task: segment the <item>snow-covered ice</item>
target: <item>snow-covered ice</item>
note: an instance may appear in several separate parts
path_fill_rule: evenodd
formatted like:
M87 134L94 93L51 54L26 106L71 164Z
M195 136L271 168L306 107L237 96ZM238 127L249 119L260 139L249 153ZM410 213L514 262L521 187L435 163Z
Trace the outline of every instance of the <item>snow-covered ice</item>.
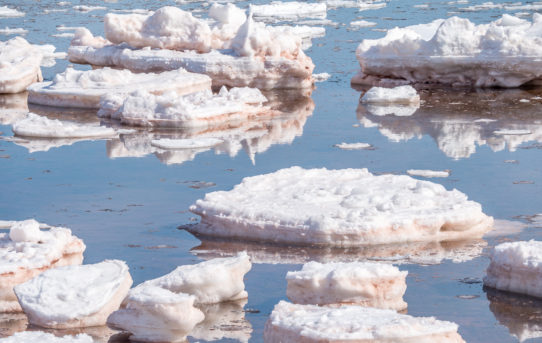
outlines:
M53 335L54 334L38 331L25 331L23 332L18 332L13 335L8 337L0 338L0 343L27 343L31 342L48 343L94 343L92 337L86 334L79 334L74 336L68 335L60 337Z
M40 66L43 57L42 53L37 47L30 44L23 38L16 37L4 42L0 42L0 93L18 93L24 91L31 83L42 81L42 76Z
M418 241L454 240L480 237L491 228L494 219L483 214L480 204L468 200L466 195L457 190L447 191L443 186L426 181L416 180L408 176L385 175L374 176L365 169L345 169L341 170L311 169L307 170L299 167L291 167L274 173L245 178L233 190L208 193L189 208L191 212L201 216L201 223L190 228L190 232L205 236L234 237L239 239L304 244L318 244L342 246L395 243Z
M372 27L378 25L374 22L363 20L357 20L359 21L354 21L350 23L350 26L354 28L359 28Z
M494 22L477 25L464 18L452 17L445 20L439 19L430 23L392 29L381 39L363 40L357 49L356 54L361 66L361 72L352 79L353 83L375 84L379 78L389 78L412 83L436 83L454 85L470 85L478 87L516 87L542 78L541 48L542 36L542 15L534 13L532 22L506 14Z
M108 325L131 332L130 340L145 342L180 342L185 340L187 335L193 330L197 323L202 322L205 316L200 310L194 307L195 296L182 293L175 293L160 287L149 286L145 287L137 287L131 290L123 302L122 308L112 313L107 320Z
M129 94L137 90L146 90L151 93L158 94L171 91L181 95L210 88L211 82L209 76L187 72L181 69L159 73L133 73L128 70L120 70L108 68L80 71L70 68L55 76L53 81L37 83L28 87L29 94L28 103L60 107L93 108L100 108L100 97L107 95Z
M198 304L207 304L244 299L248 297L243 280L244 276L251 268L251 263L247 253L241 253L234 257L224 258L218 258L192 265L186 265L180 266L170 273L158 278L146 281L136 287L135 289L149 287L161 287L175 293L183 293L194 295Z
M446 170L444 171L424 170L413 169L409 169L406 173L412 176L418 176L428 178L445 178L449 176L450 172Z
M404 343L411 342L451 342L465 342L457 332L458 325L451 322L438 320L433 317L415 317L398 313L392 310L379 309L356 306L343 306L336 308L311 305L299 305L281 301L275 307L266 324L264 332L264 339L265 343L286 342L386 342Z
M325 2L304 2L292 1L288 2L274 1L268 4L258 5L251 5L249 9L253 12L253 16L259 20L276 21L297 21L306 18L318 18L322 19L327 17L327 6Z
M373 147L371 144L359 142L360 143L347 143L343 142L343 143L336 144L333 146L343 150L361 150L372 149Z
M0 312L20 312L21 308L13 291L13 287L29 280L48 269L68 265L81 264L85 247L84 243L78 238L72 235L71 230L66 228L54 227L47 230L39 230L45 226L32 219L23 221L1 222L0 227L9 228L9 233L0 233L0 254L2 258L0 265Z
M370 262L334 263L322 264L314 261L304 264L300 271L288 272L286 276L287 284L287 296L293 303L300 304L328 305L333 304L352 304L369 307L398 310L405 310L408 304L402 299L407 287L405 282L408 271L400 271L397 267L387 264Z
M17 9L10 8L7 6L0 6L0 17L21 17L25 15L25 13L17 10Z
M48 270L34 278L13 288L23 310L27 316L31 324L48 328L61 329L105 325L107 317L118 308L130 289L132 280L125 262L117 260L108 260L95 264L72 266L66 266Z
M505 291L525 294L537 297L542 297L542 290L540 286L542 279L542 242L532 240L528 241L508 242L497 245L491 253L490 258L490 263L486 271L486 275L484 278L484 285L490 287Z
M361 99L360 98L361 103L382 105L383 104L393 104L412 105L419 104L420 100L420 97L417 92L413 87L408 85L391 88L373 87L366 92Z

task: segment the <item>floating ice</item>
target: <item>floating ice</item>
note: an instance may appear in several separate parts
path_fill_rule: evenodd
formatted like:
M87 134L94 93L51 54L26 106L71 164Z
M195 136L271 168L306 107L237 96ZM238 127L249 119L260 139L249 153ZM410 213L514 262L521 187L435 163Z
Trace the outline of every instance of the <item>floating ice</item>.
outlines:
M365 143L346 143L342 142L344 143L336 144L333 146L344 150L356 150L371 149L373 148L371 144Z
M139 90L145 90L154 94L159 94L169 91L173 91L180 95L209 88L212 80L207 76L187 72L182 69L154 74L155 73L141 74L132 73L128 70L119 70L107 68L84 71L79 71L69 68L64 72L56 75L53 81L37 83L28 87L29 95L28 101L31 103L51 106L85 108L100 108L100 96L109 95L127 94Z
M97 264L61 267L49 270L26 282L15 287L14 290L21 306L31 324L54 329L94 326L105 325L107 318L113 311L117 310L130 288L132 281L127 265L123 261L115 260L107 260Z
M107 320L108 325L125 330L131 333L130 340L146 342L180 342L185 340L188 333L192 331L196 325L204 319L204 314L198 309L194 307L195 296L179 293L175 293L163 288L151 286L133 288L124 300L122 308L112 313Z
M394 88L390 88L374 87L368 90L363 96L360 101L363 103L372 104L395 104L410 105L419 104L420 100L420 97L415 89L412 86L406 85L404 86L399 86Z
M243 279L244 275L251 269L251 263L247 253L240 253L235 257L214 259L193 265L186 265L178 267L170 273L156 279L145 281L134 289L149 287L161 287L175 293L187 293L196 297L196 303L201 304L209 304L227 301L232 301L247 298L248 294L245 290Z
M92 6L80 5L76 5L78 6L73 6L73 8L74 10L87 13L88 12L99 10L105 10L108 8L101 6Z
M39 49L29 43L24 39L20 37L16 37L4 42L0 42L0 93L18 93L24 91L31 83L42 81L42 76L40 66L43 56Z
M390 265L372 262L335 263L322 264L314 261L304 264L301 271L287 272L286 279L288 283L287 290L287 296L293 303L302 304L327 305L332 304L352 304L377 308L400 310L406 309L407 305L402 298L407 288L405 279L408 273Z
M2 258L0 265L0 312L20 312L21 308L13 291L13 287L29 280L47 269L66 265L81 264L85 247L84 243L78 238L72 235L70 230L66 228L54 227L44 231L40 230L40 225L35 219L15 222L2 222L0 226L10 228L9 234L4 233L0 234L0 254Z
M377 25L375 24L377 23L368 21L362 20L358 20L360 21L354 21L350 23L350 26L355 28L359 28L372 27Z
M359 11L374 10L384 8L387 6L387 2L383 1L363 1L358 4Z
M49 333L38 331L26 331L24 332L16 332L13 336L2 338L0 338L0 343L26 343L30 342L49 343L95 343L91 336L84 334L79 334L75 336L68 336L59 337Z
M201 222L188 230L196 234L252 240L288 243L348 246L425 241L469 239L480 237L492 227L493 219L482 213L480 204L468 200L466 195L456 190L448 191L440 185L425 181L419 181L407 176L386 175L374 176L365 169L350 169L338 170L316 169L305 170L299 167L292 167L268 174L245 178L233 190L209 193L190 207L190 211L201 216Z
M323 72L325 73L314 74L313 76L315 80L315 82L323 82L330 78L332 76L328 73L327 73Z
M315 3L292 1L290 2L274 1L270 3L262 5L251 5L250 8L254 17L260 20L283 21L296 21L305 18L319 18L321 19L326 18L327 12L327 7L325 2Z
M29 31L23 28L10 28L6 26L4 29L0 29L0 34L9 35L17 34L24 35Z
M394 342L398 343L417 342L465 342L457 332L458 325L452 322L440 321L432 317L416 317L400 314L392 310L379 309L356 306L343 306L335 308L312 305L297 305L281 301L275 307L266 324L264 332L264 341L268 343L281 342L371 342Z
M25 15L25 13L17 10L18 9L13 9L6 6L0 6L0 17L21 17Z
M447 177L451 174L450 173L449 171L441 171L425 170L421 170L409 169L406 173L412 176L419 176L427 178L436 178L434 177L443 178Z
M532 241L510 242L500 244L495 247L490 256L490 264L486 271L486 277L484 277L484 285L490 287L506 291L525 294L537 297L542 297L542 290L539 286L539 282L542 269L542 242L531 240Z
M542 65L540 61L542 54L542 15L534 13L532 22L505 14L502 18L488 24L475 25L467 19L452 17L445 20L436 20L428 24L391 29L384 38L373 40L364 39L357 49L356 54L361 66L361 72L352 79L353 83L375 84L375 78L390 78L413 83L436 83L454 85L470 85L478 87L516 87L542 78Z

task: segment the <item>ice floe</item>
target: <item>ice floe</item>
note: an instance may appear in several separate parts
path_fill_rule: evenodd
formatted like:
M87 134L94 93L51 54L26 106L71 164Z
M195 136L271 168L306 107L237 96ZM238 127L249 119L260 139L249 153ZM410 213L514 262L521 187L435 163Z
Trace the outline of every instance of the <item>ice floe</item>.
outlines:
M403 296L406 290L406 277L408 272L402 271L391 265L373 262L332 263L322 264L314 261L304 264L300 271L288 272L286 276L287 284L287 296L293 303L300 304L328 305L333 304L351 304L384 309L403 310L407 308L407 304L403 300Z
M159 94L169 91L173 91L180 95L210 88L211 79L205 75L190 73L181 69L159 73L141 73L137 74L126 70L120 70L108 68L80 71L69 68L62 73L56 75L53 81L36 83L28 87L29 97L29 103L51 106L85 108L100 108L100 97L105 95L128 94L138 90L145 90L154 94Z
M264 332L264 341L268 343L281 342L372 342L394 342L398 343L415 342L465 342L457 332L458 325L451 322L437 320L433 317L415 317L398 313L392 310L387 310L356 306L342 306L337 308L292 304L281 300L275 307L266 324Z
M31 324L44 327L57 329L105 325L107 317L114 311L118 309L121 303L129 291L132 281L127 265L122 261L116 260L107 260L101 263L86 265L61 267L48 270L34 278L13 288L23 310L27 316Z
M362 20L358 20L360 21L354 21L350 23L350 26L354 28L359 28L372 27L378 25L374 22L373 22Z
M2 29L0 27L0 34L8 35L12 35L16 34L21 35L25 35L29 31L23 28L10 28L6 26L6 27Z
M191 232L205 236L234 237L239 239L304 244L318 244L344 246L461 239L480 237L492 227L493 219L482 212L480 204L467 200L467 196L457 190L448 191L440 185L425 181L416 180L408 176L385 175L374 176L365 169L328 170L324 169L303 169L299 167L291 167L274 173L245 178L233 190L208 193L189 208L191 212L201 216L201 223L190 228Z
M18 93L24 91L31 83L42 81L42 76L40 66L43 56L40 50L36 47L30 44L23 38L16 37L4 42L0 42L0 93Z
M357 49L356 54L361 66L361 73L352 79L353 83L375 84L375 78L389 78L412 83L434 83L454 85L470 85L478 87L517 87L532 81L536 81L542 77L542 65L539 60L542 55L542 51L539 47L542 40L542 15L534 13L532 22L505 14L499 19L489 24L474 24L467 19L452 17L445 20L439 19L430 23L389 30L384 38L372 40L363 40Z
M407 174L411 175L412 176L418 176L428 178L445 178L449 176L451 172L446 170L444 171L425 170L409 169L408 171L407 169Z
M299 19L310 18L325 19L327 14L327 6L325 2L314 2L316 3L307 2L289 1L291 2L274 1L268 4L258 5L250 5L250 9L252 12L255 19L269 21L298 21Z
M30 342L49 343L95 343L91 336L84 334L79 334L75 336L68 335L60 337L53 335L54 334L38 331L27 331L23 332L18 332L11 336L3 338L0 338L0 343L26 343Z
M342 142L344 143L336 144L333 146L343 150L362 150L371 149L374 147L370 144L366 143L346 143Z
M0 222L0 228L9 228L9 233L0 233L0 253L2 260L0 267L0 312L20 312L21 308L13 291L13 287L29 280L48 269L62 266L80 264L82 263L85 246L82 240L72 235L71 230L66 228L54 227L47 230L40 230L40 227L47 227L31 219L23 221Z
M415 89L412 86L406 85L392 88L373 87L366 92L360 99L361 103L374 104L380 105L385 104L394 104L411 105L419 104L420 100L420 97Z
M25 13L17 10L17 9L10 8L7 6L0 6L0 17L21 17L25 15Z

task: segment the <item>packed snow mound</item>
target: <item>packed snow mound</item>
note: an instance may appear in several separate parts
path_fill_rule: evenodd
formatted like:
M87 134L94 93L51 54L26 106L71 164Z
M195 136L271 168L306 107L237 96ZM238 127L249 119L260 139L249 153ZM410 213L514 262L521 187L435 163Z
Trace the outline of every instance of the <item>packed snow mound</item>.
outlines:
M151 93L156 94L172 91L180 95L194 92L204 89L209 89L211 85L211 79L205 75L191 73L181 69L158 73L133 73L128 70L121 70L108 68L80 71L69 68L62 73L56 75L53 81L37 83L28 87L29 94L28 101L35 104L62 107L89 108L99 108L100 97L109 94L128 94L138 90L146 90Z
M370 307L399 310L405 310L407 305L402 298L406 288L406 277L409 272L402 272L396 267L386 264L371 262L332 263L323 264L313 261L303 265L302 270L287 273L286 278L288 283L287 290L287 296L293 303L321 305L336 304L352 304Z
M542 47L542 15L534 13L532 22L506 14L492 23L476 25L467 19L452 17L445 20L439 19L430 23L392 29L383 38L374 40L364 39L357 49L356 54L361 66L361 73L352 78L354 83L375 83L375 79L394 79L414 83L437 83L442 84L483 87L517 87L542 77Z
M490 264L486 271L486 276L483 281L486 286L506 291L525 294L537 297L542 297L542 292L540 285L542 278L542 242L531 240L532 241L510 242L500 244L495 247L490 256Z
M451 322L437 320L433 317L415 317L398 313L392 310L387 310L356 306L324 307L313 305L299 305L281 301L275 307L266 324L264 332L264 341L269 343L280 342L393 342L401 343L414 342L465 342L457 332L458 325Z
M31 84L35 82L39 82L43 80L40 67L42 61L43 55L40 49L29 43L22 37L16 37L4 42L0 42L0 93L17 93L22 92Z
M117 260L107 260L96 264L73 266L68 266L51 269L26 282L15 287L14 290L21 305L31 324L56 329L106 325L106 318L118 308L129 290L132 280L125 262Z
M419 104L420 100L420 97L417 92L413 87L408 85L391 88L373 87L366 92L361 99L361 103L374 104L395 104L412 105Z
M152 286L146 287L137 287L131 290L128 296L124 299L122 308L112 313L107 320L108 325L125 330L131 333L130 339L135 341L150 342L177 342L184 341L186 337L205 316L200 310L194 307L195 296L179 293L175 293L163 288Z
M468 200L466 195L457 190L448 191L443 186L426 181L420 181L407 176L388 175L374 176L365 169L345 169L341 170L311 169L307 170L299 167L292 167L272 173L246 178L232 190L208 193L189 208L192 212L201 216L201 223L188 229L195 234L287 243L351 246L359 245L466 239L479 238L492 227L493 219L483 213L480 204Z
M61 337L56 336L50 333L43 332L39 331L26 331L22 332L18 332L11 336L10 337L0 338L0 343L26 343L30 342L49 343L94 343L92 337L86 334L79 334L75 336L68 335Z
M252 265L248 256L246 253L240 253L236 256L227 258L218 258L192 265L188 265L180 266L170 273L156 279L145 281L134 289L149 287L160 287L175 293L185 293L196 296L196 303L203 304L209 304L248 298L243 279L245 274L250 270Z

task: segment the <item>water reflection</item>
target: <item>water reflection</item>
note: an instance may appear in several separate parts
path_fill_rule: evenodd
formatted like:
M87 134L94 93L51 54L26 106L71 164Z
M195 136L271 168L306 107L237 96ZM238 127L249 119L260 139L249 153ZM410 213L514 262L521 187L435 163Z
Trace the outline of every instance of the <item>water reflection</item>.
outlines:
M27 100L28 94L29 93L25 92L14 94L0 94L0 125L10 125L19 120L25 117L28 110Z
M241 342L248 342L251 336L252 331L252 327L249 321L245 317L244 307L247 302L246 298L242 300L214 304L198 305L198 307L205 315L204 321L198 324L190 334L192 338L208 341L212 341L222 339L232 339Z
M490 303L489 307L491 311L500 324L507 327L511 335L515 337L521 342L530 339L542 337L542 299L539 299L518 294L500 291L490 288L485 287L484 290Z
M422 101L421 107L409 115L405 110L397 115L383 108L376 109L359 104L357 111L357 118L364 127L377 127L382 135L395 142L406 141L428 135L436 141L438 147L446 156L456 159L467 158L474 154L478 146L488 145L495 152L507 149L514 152L521 144L529 141L542 142L542 117L539 112L542 101L542 89L537 89L492 89L488 90L454 89L426 89L419 91Z

